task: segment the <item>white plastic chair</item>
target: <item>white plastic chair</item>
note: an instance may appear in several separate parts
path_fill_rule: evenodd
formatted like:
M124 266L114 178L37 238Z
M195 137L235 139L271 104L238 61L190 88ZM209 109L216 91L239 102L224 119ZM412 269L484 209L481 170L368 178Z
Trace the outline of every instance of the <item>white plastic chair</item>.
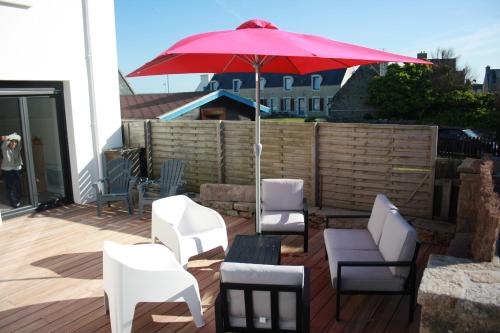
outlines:
M189 258L193 256L216 248L220 246L226 251L228 244L226 225L221 215L214 210L203 206L196 203L186 196L182 195L178 195L160 199L153 202L152 207L152 232L151 239L153 243L158 240L172 250L180 264L186 267Z
M127 333L131 332L136 304L140 302L186 302L198 328L204 325L201 302L198 284L193 275L183 269L169 249L159 244L122 245L109 241L105 241L103 253L103 277L105 297L106 312L110 314L111 329L112 333Z

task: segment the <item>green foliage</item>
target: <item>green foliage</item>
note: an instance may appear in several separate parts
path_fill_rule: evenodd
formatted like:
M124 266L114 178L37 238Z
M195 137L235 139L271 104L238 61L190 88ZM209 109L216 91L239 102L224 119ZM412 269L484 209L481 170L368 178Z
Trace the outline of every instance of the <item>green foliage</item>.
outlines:
M408 64L401 66L392 63L388 68L387 74L382 77L374 77L369 85L369 102L379 109L378 117L397 120L415 120L443 125L495 129L500 128L500 116L499 97L493 94L474 94L469 88L467 84L460 83L456 72L445 66L431 66Z
M432 101L432 90L430 78L431 70L428 66L408 64L403 66L395 64L389 65L385 76L377 76L373 78L369 85L369 103L379 107L380 111L379 116L383 118L398 119L419 119L423 110L426 110L430 105Z

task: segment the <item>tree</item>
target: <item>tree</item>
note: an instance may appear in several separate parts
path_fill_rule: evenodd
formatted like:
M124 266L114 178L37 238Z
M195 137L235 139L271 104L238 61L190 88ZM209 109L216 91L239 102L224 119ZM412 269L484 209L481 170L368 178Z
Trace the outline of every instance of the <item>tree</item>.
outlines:
M396 64L390 64L387 69L386 76L377 76L373 78L369 85L369 103L379 107L381 118L400 119L420 119L423 111L427 109L432 102L432 86L430 77L432 70L427 66L423 65L405 64L403 67Z

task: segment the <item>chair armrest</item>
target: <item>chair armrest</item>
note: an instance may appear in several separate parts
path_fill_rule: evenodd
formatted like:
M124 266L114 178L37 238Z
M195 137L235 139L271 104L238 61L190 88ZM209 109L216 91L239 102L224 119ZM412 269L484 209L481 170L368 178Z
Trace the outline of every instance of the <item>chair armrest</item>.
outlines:
M329 228L329 219L332 218L349 218L353 219L362 218L370 218L371 214L367 213L365 214L327 214L325 215L326 221L326 228Z
M157 180L148 180L146 177L146 180L139 180L139 182L137 186L138 190L142 193L146 190L146 186L147 187L154 184L158 184L160 182Z

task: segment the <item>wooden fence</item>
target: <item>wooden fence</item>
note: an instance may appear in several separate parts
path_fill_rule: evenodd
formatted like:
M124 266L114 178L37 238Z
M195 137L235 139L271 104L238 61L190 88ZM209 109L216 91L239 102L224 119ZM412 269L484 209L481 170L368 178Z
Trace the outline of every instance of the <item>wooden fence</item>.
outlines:
M319 123L284 123L263 121L261 128L261 139L263 146L261 165L262 178L276 177L301 178L305 183L305 194L311 204L351 209L370 210L376 193L386 193L405 214L430 218L432 214L437 137L437 127L423 126ZM151 121L149 126L142 121L124 121L124 143L131 147L146 147L152 156L152 176L157 177L160 164L167 158L184 159L187 163L185 176L188 191L199 191L199 186L204 183L254 184L254 160L253 155L254 123L243 121L183 121L167 122Z

